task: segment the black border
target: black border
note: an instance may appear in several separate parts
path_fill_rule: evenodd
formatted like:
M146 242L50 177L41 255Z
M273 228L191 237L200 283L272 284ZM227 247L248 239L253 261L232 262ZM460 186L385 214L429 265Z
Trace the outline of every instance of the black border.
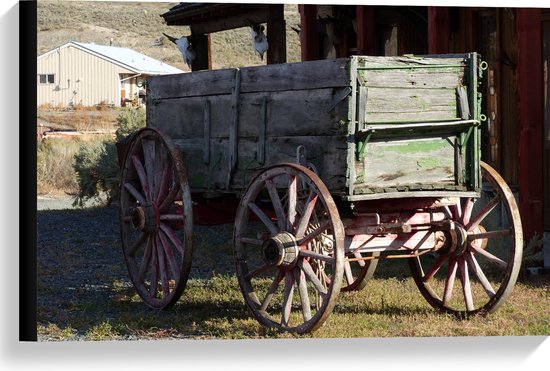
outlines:
M36 209L36 134L34 129L36 121L36 104L37 100L36 85L36 74L32 72L37 70L36 63L37 25L37 6L36 1L21 1L19 5L19 46L20 70L19 81L20 85L19 94L19 110L20 116L19 135L19 153L20 161L19 170L20 193L19 204L20 208L19 219L19 235L20 239L19 252L19 341L37 341L37 285L36 274L37 270L36 239L37 224Z

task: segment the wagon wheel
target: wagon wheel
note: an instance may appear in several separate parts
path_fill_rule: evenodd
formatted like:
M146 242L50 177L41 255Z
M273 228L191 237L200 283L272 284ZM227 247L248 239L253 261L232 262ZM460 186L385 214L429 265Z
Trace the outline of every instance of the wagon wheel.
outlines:
M375 257L379 256L379 252L369 253L371 254L355 252L353 253L346 254L346 258L344 262L344 275L341 291L345 292L362 290L367 284L369 279L371 279L375 271L378 264L378 259L366 260L360 260L363 258L370 256Z
M131 280L140 296L149 307L162 309L170 307L177 302L185 287L190 270L192 255L192 209L191 196L182 159L178 151L170 141L156 129L144 128L136 134L129 148L121 174L119 217L123 252Z
M409 261L414 279L422 294L433 307L459 316L488 313L497 309L511 293L516 281L521 265L523 242L521 220L513 194L505 182L494 169L482 162L481 171L484 184L480 199L462 198L457 205L446 210L456 227L454 231L447 232L447 240L453 241L439 250L436 258L427 254ZM458 280L460 284L455 285Z
M335 304L342 284L344 255L343 251L344 231L337 208L327 188L316 174L301 165L291 164L279 164L266 169L252 181L242 198L237 212L234 230L234 251L238 281L247 305L258 321L264 325L283 331L302 333L313 331L321 326L329 316Z

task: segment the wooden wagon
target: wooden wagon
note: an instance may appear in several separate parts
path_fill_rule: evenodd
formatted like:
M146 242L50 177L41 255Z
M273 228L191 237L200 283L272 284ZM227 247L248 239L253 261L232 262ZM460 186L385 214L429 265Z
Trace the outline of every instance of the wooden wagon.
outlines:
M188 73L153 77L148 80L147 127L138 132L121 154L120 222L123 251L131 278L140 296L152 308L168 308L180 298L188 279L192 256L193 215L203 215L210 205L235 205L233 245L237 278L247 306L260 323L284 331L311 332L323 324L335 306L339 292L364 288L379 259L408 258L413 278L423 296L435 308L461 316L494 311L512 292L520 267L523 246L521 221L513 194L498 173L480 160L481 98L478 88L484 65L476 53L456 55L384 57L354 56L350 58Z

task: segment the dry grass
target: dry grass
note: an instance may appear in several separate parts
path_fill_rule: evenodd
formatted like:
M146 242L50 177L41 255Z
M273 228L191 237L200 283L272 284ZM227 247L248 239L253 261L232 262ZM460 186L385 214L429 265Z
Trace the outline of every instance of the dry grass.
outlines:
M114 39L114 46L130 48L183 70L188 70L177 48L163 37L162 32L176 36L190 34L187 26L167 26L160 15L168 10L178 2L83 2L50 1L38 1L37 10L37 56L71 41L101 44L108 44L110 36ZM211 34L212 50L213 69L258 65L263 63L258 56L253 54L250 45L250 30L247 27ZM290 27L300 23L296 4L285 5L285 18L287 25L287 62L295 62L300 60L300 49L298 36Z

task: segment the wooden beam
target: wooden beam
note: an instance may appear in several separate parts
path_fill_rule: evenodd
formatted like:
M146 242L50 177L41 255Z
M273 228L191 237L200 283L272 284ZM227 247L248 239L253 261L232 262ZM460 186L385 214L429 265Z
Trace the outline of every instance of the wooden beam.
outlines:
M429 54L442 54L450 52L450 15L449 8L445 7L438 7L430 6L428 9L428 50Z
M519 108L519 123L520 127L519 148L519 207L522 219L524 238L527 242L536 232L540 238L543 232L543 168L542 164L543 154L543 143L542 139L543 127L543 83L541 27L541 18L540 9L534 8L517 8L516 13L517 43L518 49L517 76Z
M211 58L211 45L210 34L200 35L194 34L194 39L193 46L196 53L196 58L192 64L192 71L207 70L211 69L212 65Z
M356 12L357 36L357 55L376 55L375 23L375 8L371 6L357 5Z
M301 20L301 30L300 34L301 42L301 53L302 61L319 60L319 37L317 27L317 5L308 5L300 4L299 9Z
M267 63L270 64L286 63L286 26L284 18L284 4L270 4L268 8L267 25L267 37L269 45L267 53Z

